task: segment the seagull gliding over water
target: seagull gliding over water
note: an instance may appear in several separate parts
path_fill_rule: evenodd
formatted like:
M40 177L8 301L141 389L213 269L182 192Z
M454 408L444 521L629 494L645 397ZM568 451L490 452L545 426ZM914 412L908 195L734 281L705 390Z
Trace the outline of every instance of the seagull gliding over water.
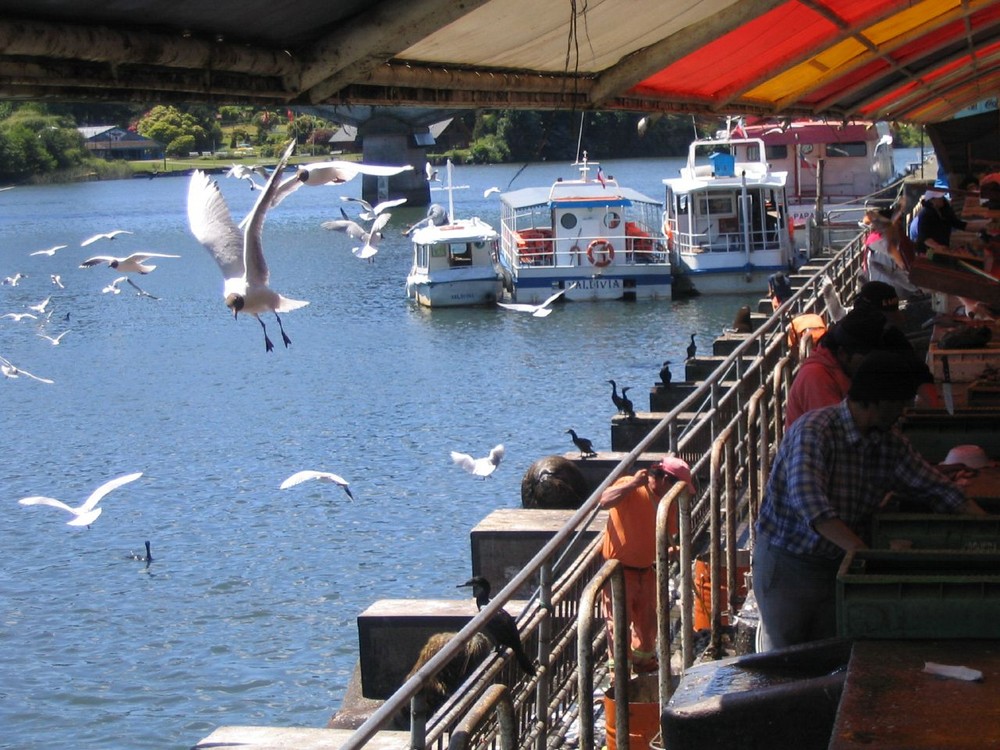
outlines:
M95 490L91 494L80 506L74 508L59 500L44 496L32 496L19 499L19 503L23 505L45 505L67 511L75 517L66 523L72 526L88 526L92 523L101 515L103 508L97 506L101 499L115 489L135 480L142 476L142 472L127 474L104 483Z
M503 444L497 444L486 457L476 458L464 453L453 451L449 455L455 464L471 474L485 478L491 475L502 461L505 451Z
M349 487L349 483L339 475L329 472L310 470L304 470L295 473L283 481L278 489L286 489L306 481L315 480L322 482L333 483L341 487L351 500L355 499Z

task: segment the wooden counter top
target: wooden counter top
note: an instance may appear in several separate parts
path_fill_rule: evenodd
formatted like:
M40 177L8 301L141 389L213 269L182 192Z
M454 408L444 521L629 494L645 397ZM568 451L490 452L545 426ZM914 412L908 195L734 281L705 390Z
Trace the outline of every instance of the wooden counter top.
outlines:
M1000 640L887 640L871 641L859 640L854 644L829 750L936 750L1000 748ZM967 667L983 672L983 681L971 682L944 678L923 672L925 662Z

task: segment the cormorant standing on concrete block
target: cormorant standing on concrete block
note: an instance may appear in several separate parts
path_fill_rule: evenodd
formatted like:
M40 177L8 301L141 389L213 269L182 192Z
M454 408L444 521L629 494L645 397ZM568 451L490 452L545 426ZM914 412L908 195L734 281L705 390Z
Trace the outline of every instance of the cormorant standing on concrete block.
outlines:
M581 458L593 457L597 455L593 448L592 441L586 438L578 436L573 429L567 429L565 434L570 434L573 442L581 452Z
M696 356L697 352L697 346L695 340L695 334L691 334L690 339L690 343L687 348L687 358L692 359Z
M536 669L528 655L524 650L514 618L506 610L501 609L487 621L485 628L487 635L494 641L498 654L503 646L509 648L513 651L518 663L525 672L533 677L536 673ZM471 585L477 606L480 611L487 606L490 600L491 587L489 581L481 576L475 576L457 587L466 587Z
M669 367L670 361L664 361L659 372L660 379L663 386L668 387L670 386L672 378L672 374Z

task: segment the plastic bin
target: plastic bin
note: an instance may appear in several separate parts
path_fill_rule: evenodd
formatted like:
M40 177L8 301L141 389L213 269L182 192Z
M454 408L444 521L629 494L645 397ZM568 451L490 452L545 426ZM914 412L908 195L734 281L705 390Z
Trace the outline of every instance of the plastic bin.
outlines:
M1000 620L1000 553L948 551L895 551L870 549L847 553L838 573L836 586L838 635L849 638L881 638L904 639L929 638L995 638Z
M735 158L732 154L724 152L715 152L709 155L709 160L712 166L713 171L716 177L735 177Z
M979 516L914 513L879 513L873 517L871 527L871 546L877 549L895 549L907 544L909 549L926 550L947 550L985 552L1000 552L1000 516L983 517Z

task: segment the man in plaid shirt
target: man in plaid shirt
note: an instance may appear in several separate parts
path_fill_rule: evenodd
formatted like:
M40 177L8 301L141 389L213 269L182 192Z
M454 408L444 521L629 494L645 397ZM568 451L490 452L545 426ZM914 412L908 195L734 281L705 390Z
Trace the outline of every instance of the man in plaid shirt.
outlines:
M956 485L927 463L894 426L907 404L913 400L920 378L919 363L911 352L877 351L868 354L854 375L847 398L838 404L809 412L798 418L783 438L770 475L757 520L752 564L753 588L761 616L766 650L836 636L836 573L846 551L867 547L862 537L871 516L891 491L940 511L984 515L984 511Z

